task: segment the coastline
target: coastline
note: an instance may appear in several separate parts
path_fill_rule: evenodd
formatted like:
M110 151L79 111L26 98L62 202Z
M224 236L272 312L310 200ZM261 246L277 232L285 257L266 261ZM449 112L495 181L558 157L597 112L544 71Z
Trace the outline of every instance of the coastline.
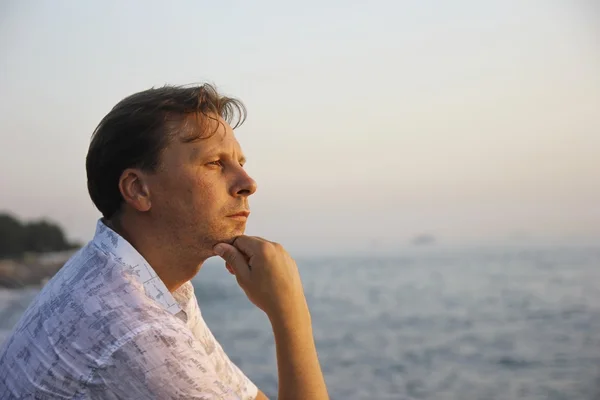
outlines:
M37 254L27 254L21 258L17 259L0 259L0 288L19 289L43 286L68 260L77 250Z

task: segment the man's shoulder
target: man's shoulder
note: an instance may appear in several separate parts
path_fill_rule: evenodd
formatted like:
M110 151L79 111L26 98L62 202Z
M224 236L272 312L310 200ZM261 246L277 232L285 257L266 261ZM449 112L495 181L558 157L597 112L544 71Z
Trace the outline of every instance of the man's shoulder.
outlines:
M120 341L133 330L139 329L145 325L159 323L169 313L145 295L143 285L127 274L124 267L108 254L103 252L91 243L77 252L45 286L32 303L22 318L17 329L21 334L28 333L22 339L29 338L30 342L38 343L45 340L51 342L53 347L59 347L67 352L71 348L76 348L86 351L93 350L99 357L104 349L108 349Z

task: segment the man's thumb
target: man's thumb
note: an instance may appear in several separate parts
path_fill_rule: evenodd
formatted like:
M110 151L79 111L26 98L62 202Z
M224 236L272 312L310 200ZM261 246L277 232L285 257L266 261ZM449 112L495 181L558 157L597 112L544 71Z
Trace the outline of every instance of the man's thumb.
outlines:
M221 243L216 245L213 249L214 252L224 260L228 264L232 267L236 275L246 277L249 272L249 268L244 256L238 249L231 245L225 243Z

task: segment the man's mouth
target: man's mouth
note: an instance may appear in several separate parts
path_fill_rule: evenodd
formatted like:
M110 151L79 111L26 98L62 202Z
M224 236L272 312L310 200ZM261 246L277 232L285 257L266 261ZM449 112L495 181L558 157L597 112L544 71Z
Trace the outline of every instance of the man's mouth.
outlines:
M239 220L245 220L249 217L250 213L249 211L241 211L227 216L230 218L231 218Z

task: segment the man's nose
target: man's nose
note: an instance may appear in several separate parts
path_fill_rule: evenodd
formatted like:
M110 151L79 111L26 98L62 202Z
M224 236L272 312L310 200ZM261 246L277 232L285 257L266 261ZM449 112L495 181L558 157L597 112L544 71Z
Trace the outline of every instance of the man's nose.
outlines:
M255 180L250 177L246 171L241 170L236 184L233 189L234 189L232 195L237 196L243 196L247 197L255 193L257 189L257 184Z

